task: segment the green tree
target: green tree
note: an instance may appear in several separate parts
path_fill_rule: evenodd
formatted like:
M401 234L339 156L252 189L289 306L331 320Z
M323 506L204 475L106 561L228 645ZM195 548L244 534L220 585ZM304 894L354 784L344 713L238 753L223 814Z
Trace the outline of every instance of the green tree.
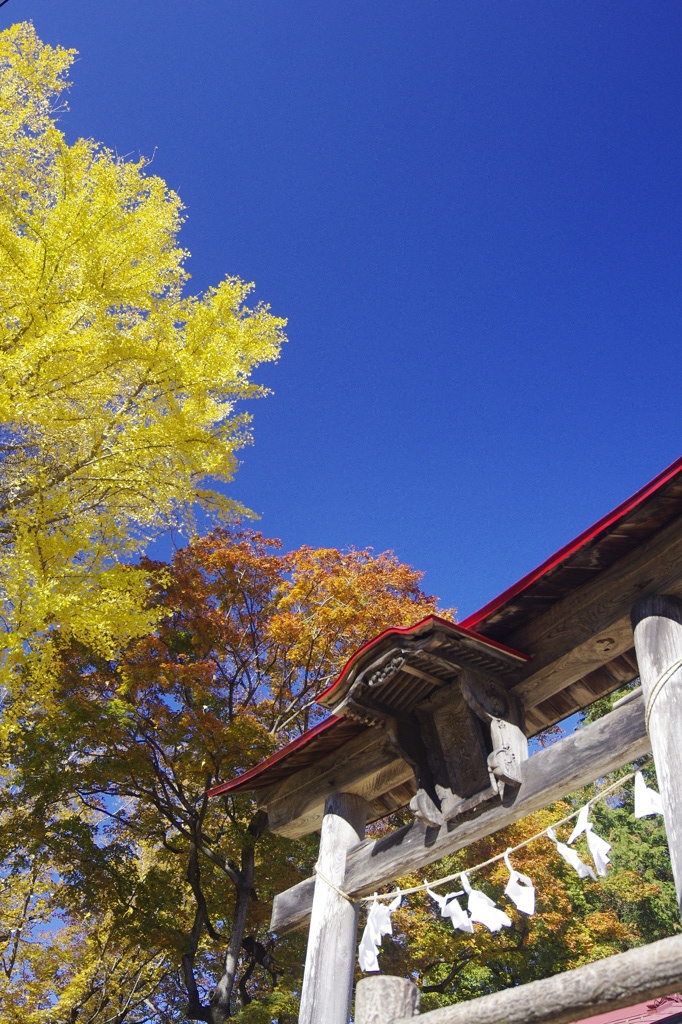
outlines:
M42 44L29 22L0 33L0 577L0 681L5 691L4 724L11 729L16 697L22 697L17 715L47 699L59 664L59 650L75 639L109 657L121 643L149 631L156 611L146 601L149 571L126 564L157 533L189 521L195 505L226 514L236 506L206 484L233 479L237 450L249 440L249 416L235 411L236 403L265 393L250 380L254 366L278 357L285 325L262 305L250 309L245 303L252 286L232 277L198 297L184 294L186 253L176 242L183 215L180 200L160 178L147 173L146 160L128 161L89 139L68 144L56 121L74 51Z

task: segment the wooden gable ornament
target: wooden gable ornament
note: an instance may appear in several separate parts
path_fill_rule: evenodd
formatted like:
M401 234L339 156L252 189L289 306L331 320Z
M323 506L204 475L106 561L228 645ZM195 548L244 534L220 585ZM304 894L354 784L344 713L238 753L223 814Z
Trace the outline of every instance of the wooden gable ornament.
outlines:
M363 796L369 803L371 821L408 804L416 819L435 828L488 801L514 799L508 790L520 785L520 763L528 757L522 706L509 690L528 660L524 654L433 615L409 628L388 630L356 652L334 684L317 701L332 713L329 719L252 771L212 790L211 794L251 790L268 814L270 830L295 838L320 828L326 796L338 789Z
M506 688L514 682L526 656L438 618L432 617L400 635L390 632L367 646L319 701L337 716L344 715L383 731L396 754L413 770L416 792L408 804L417 819L435 828L490 799L504 796L504 787L520 785L520 763L528 757L522 707Z

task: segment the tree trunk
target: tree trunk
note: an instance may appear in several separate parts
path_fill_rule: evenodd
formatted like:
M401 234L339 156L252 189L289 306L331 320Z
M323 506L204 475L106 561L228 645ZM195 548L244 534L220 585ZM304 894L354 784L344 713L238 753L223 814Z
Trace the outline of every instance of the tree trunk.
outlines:
M254 881L255 843L267 825L267 816L263 811L259 811L252 820L247 831L248 835L247 844L241 850L241 866L235 886L236 890L236 902L227 950L225 955L223 972L212 994L210 1002L210 1024L223 1024L231 1015L231 1004L237 968L243 941L246 922Z
M250 846L242 849L240 878L236 890L236 902L228 946L225 956L223 973L211 997L210 1006L210 1024L223 1024L231 1015L230 1008L232 995L253 885L254 875L254 847Z

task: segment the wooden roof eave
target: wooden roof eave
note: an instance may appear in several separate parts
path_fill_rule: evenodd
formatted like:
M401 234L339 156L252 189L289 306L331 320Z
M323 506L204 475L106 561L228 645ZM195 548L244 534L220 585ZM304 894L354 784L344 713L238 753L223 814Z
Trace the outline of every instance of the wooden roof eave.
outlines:
M678 460L648 485L485 607L456 626L434 617L406 629L389 629L354 654L335 683L318 700L338 709L365 666L381 652L404 644L406 636L422 637L431 629L453 630L471 634L486 642L531 653L531 660L521 664L512 689L525 705L529 736L624 684L637 676L629 614L633 601L653 588L682 595L682 459ZM212 789L211 794L249 790L257 792L262 803L282 798L287 786L303 794L306 770L339 783L332 770L348 744L378 750L377 728L344 717L331 717L244 775ZM394 788L365 794L374 801L375 812L398 799L409 799L410 782L397 775L407 769L403 761L398 766L391 752L384 752L385 763L375 768L375 789L391 782L392 771ZM361 782L346 778L349 788ZM308 815L307 831L314 818Z

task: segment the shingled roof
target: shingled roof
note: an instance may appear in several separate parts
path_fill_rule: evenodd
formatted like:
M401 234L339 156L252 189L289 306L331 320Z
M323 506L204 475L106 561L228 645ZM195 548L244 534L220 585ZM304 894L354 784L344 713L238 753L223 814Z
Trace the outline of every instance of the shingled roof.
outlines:
M677 994L659 998L654 1000L618 1010L605 1013L575 1022L572 1024L682 1024L682 996Z

